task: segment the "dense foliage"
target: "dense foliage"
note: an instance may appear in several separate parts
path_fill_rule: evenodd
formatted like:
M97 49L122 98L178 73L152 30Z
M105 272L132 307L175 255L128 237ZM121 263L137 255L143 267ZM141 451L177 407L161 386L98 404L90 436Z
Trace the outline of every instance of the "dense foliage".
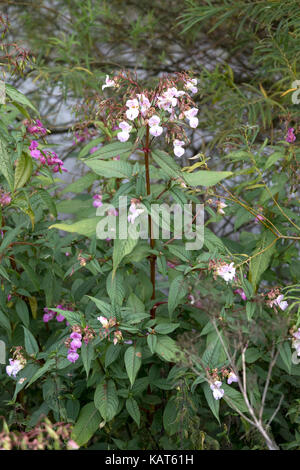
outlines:
M58 0L50 7L48 2L8 2L1 15L3 84L0 94L0 206L1 210L0 279L0 339L5 342L6 363L0 366L0 415L4 416L0 448L48 448L55 449L85 447L92 449L299 449L300 324L299 263L300 220L298 191L299 177L299 53L300 23L299 10L296 1L193 1L141 2ZM155 219L154 205L189 207L191 229L196 233L200 204L204 205L203 226L195 249L188 234L178 238L176 212L171 213L170 233L160 238L154 236L155 221L167 229L166 213ZM83 175L66 184L67 161L75 158ZM70 111L71 120L55 122L63 106ZM134 226L147 226L145 238L134 238ZM28 83L33 87L27 94L17 91ZM125 222L128 232L126 237L119 236ZM99 236L99 227L106 228L106 236Z

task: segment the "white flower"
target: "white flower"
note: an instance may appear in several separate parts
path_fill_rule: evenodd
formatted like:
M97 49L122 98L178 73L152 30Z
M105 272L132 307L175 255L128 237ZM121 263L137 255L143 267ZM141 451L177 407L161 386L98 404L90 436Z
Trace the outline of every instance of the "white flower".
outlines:
M9 361L10 365L6 366L6 373L10 376L16 377L16 376L20 370L24 368L24 366L25 365L21 364L20 360L15 360L9 359Z
M144 116L149 108L151 107L151 104L148 98L143 94L137 94L138 100L139 100L139 104L141 112L142 115Z
M185 117L189 120L189 124L191 128L195 128L197 127L199 122L198 118L194 117L197 115L198 111L198 109L194 107L184 112Z
M139 104L137 99L133 99L131 100L127 100L126 105L129 109L126 111L126 115L128 119L133 120L139 115Z
M99 320L103 327L107 329L109 328L109 322L106 317L103 316L99 316L98 318L97 316L97 320Z
M182 148L185 144L185 142L177 139L175 139L173 143L174 149L173 147L174 153L177 157L181 157L185 152L185 150L186 149Z
M293 332L293 336L297 339L300 340L300 328L298 328L298 329L294 334Z
M212 390L214 398L217 400L221 399L224 395L224 389L221 388L222 384L222 382L220 381L215 381L214 383L210 385L210 389Z
M229 264L231 265L225 264L224 264L218 267L216 271L217 275L218 275L223 278L226 282L233 280L235 277L235 275L236 271L234 267L234 263Z
M157 137L161 135L163 131L163 127L157 125L155 126L150 127L149 131L151 135L155 136L156 137Z
M197 93L198 90L196 86L197 84L197 79L189 79L191 80L187 80L184 86L184 88L193 93Z
M300 356L300 340L296 339L298 340L293 341L293 345L292 343L293 348L295 348L298 356Z
M226 207L228 206L224 203L220 201L218 201L217 204L217 212L222 215L223 215L226 213L222 210Z
M115 85L116 85L114 80L109 79L109 75L106 75L106 80L104 85L102 85L102 90L103 90L108 87L115 87Z
M230 372L230 374L228 376L227 383L230 384L233 382L238 382L238 378L236 374L234 372Z
M128 222L134 224L135 220L138 216L144 212L144 209L138 208L137 207L135 203L134 202L132 203L131 204L129 208L129 212L132 213L128 215Z
M279 306L280 309L284 311L288 306L288 302L283 300L284 296L282 294L280 295L275 299L274 303L278 306Z
M162 134L163 130L163 128L159 125L160 121L160 120L159 116L155 115L151 117L148 122L150 127L150 131L149 129L150 134L156 137L160 136Z
M120 142L126 142L129 138L129 132L130 132L132 128L133 127L126 122L127 121L123 121L119 123L119 128L123 130L117 134L117 137Z

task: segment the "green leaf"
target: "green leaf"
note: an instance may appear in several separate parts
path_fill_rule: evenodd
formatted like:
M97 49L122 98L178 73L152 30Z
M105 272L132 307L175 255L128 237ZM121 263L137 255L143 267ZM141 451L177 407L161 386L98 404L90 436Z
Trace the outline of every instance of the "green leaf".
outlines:
M90 402L83 407L80 412L78 420L75 425L72 432L72 438L80 447L87 443L97 430L102 419L100 413L96 408L93 402Z
M26 327L28 328L30 320L29 313L27 305L22 299L18 299L15 306L17 313L20 319L25 326Z
M183 301L185 296L187 292L187 287L184 276L183 275L179 275L171 282L168 299L168 309L170 318L172 318L173 315L172 315L177 306Z
M172 178L175 176L182 177L182 173L180 168L172 157L168 154L166 152L155 149L151 154L153 159L168 176Z
M36 340L32 334L27 328L23 326L24 331L25 349L26 351L29 355L36 354L39 352L39 348L38 344Z
M116 178L130 178L132 175L132 166L129 162L120 160L112 160L108 161L96 160L92 160L90 161L85 161L86 166L87 165L97 174L104 177L109 178L115 177Z
M123 347L119 344L113 345L115 344L110 344L106 352L105 357L105 368L109 367L110 363L111 364L118 358L122 348Z
M170 324L172 323L162 323L155 326L155 332L163 335L168 334L172 332L180 326L180 324L178 323Z
M219 365L220 361L220 357L222 350L222 346L218 338L218 337L211 342L209 344L202 357L202 362L203 362L205 366L209 367L211 369Z
M126 408L129 414L133 419L136 423L139 428L140 425L140 413L138 405L135 399L133 398L128 398L126 401Z
M164 410L163 417L163 422L164 428L167 433L172 436L174 434L179 430L180 425L180 421L178 418L178 410L176 404L174 400L170 399L167 404Z
M182 354L177 346L176 342L172 339L170 337L166 336L157 335L157 342L156 346L155 351L160 357L166 361L171 362L177 362L180 358Z
M276 239L272 232L268 231L265 231L260 239L254 252L251 259L249 269L249 278L255 290L257 287L261 277L268 267L275 249L276 242L275 241Z
M18 189L24 186L26 183L30 178L32 174L33 168L32 158L28 155L26 153L22 153L21 157L17 160L16 165L14 180L14 190Z
M235 389L233 387L226 384L222 384L222 388L224 389L225 395L224 394L224 399L227 403L232 409L237 409L242 412L245 413L249 411L241 393Z
M134 346L129 347L126 351L124 357L125 366L131 385L132 386L135 380L137 374L141 366L142 362L141 358L142 356L141 350L134 345Z
M69 193L69 192L76 193L81 193L90 186L94 183L94 181L98 179L98 176L91 172L88 172L83 176L67 186L63 189L62 194Z
M119 401L115 384L112 379L101 383L97 386L94 397L94 402L96 407L100 412L101 415L106 422L111 421L114 417L118 411Z
M86 343L82 342L81 351L81 356L84 368L86 372L87 378L89 375L89 373L94 354L94 348L92 344L93 343L84 344Z
M289 374L291 374L292 370L292 353L290 345L287 341L286 341L281 344L280 345L278 349L279 349L279 353L282 360L286 367Z
M96 233L96 228L98 223L100 219L99 217L90 217L92 218L87 218L71 224L63 223L58 223L50 226L49 229L53 229L54 228L68 232L73 233L78 233L87 237L94 237Z
M156 351L157 340L157 336L154 334L149 334L147 337L147 343L150 350L153 355Z
M50 358L52 359L48 359L45 364L34 373L26 387L27 388L33 383L45 374L51 369L56 367L56 362L54 358Z
M112 273L112 271L108 276L106 282L106 288L109 296L111 300L113 306L121 306L123 302L123 300L125 296L125 292L124 281L123 277L119 271L118 270L113 278Z
M5 84L6 92L7 96L9 96L11 100L28 107L38 114L39 114L37 110L34 106L29 100L29 99L16 89L12 86L8 84Z
M207 171L202 170L192 173L182 172L182 176L187 185L194 187L199 186L209 187L215 185L222 180L232 175L232 172L224 171L216 172L218 171Z
M112 316L112 308L110 304L101 300L91 296L86 296L89 298L90 298L104 315L109 318Z
M212 391L210 388L209 384L206 382L202 384L203 391L208 404L213 414L216 418L220 425L219 414L219 410L220 404L219 400L214 399Z
M113 277L122 260L125 256L131 253L137 244L138 242L138 238L134 239L129 237L126 239L118 239L120 238L115 239L114 243L113 256Z
M1 327L7 331L10 336L11 333L11 327L10 322L6 315L1 311L0 312L0 327Z
M11 191L13 191L14 185L14 179L13 168L11 160L9 155L6 150L6 145L4 141L0 138L0 172L2 173L10 187Z
M52 197L46 190L39 188L35 190L37 194L47 209L48 207L49 212L55 216L53 217L57 217L57 213L56 206Z
M103 146L98 150L89 156L88 159L84 160L84 162L88 165L91 160L98 159L109 159L125 153L130 153L132 148L132 143L130 142L123 142L125 143L118 142L114 142ZM81 154L85 148L84 146L79 156L81 159Z

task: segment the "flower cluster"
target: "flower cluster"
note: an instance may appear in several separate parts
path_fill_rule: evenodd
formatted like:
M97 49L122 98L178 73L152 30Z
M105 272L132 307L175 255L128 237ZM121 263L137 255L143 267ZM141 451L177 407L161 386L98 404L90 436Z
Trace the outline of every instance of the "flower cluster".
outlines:
M12 199L10 193L7 193L0 191L0 206L3 207L4 207L10 204Z
M13 358L9 358L9 364L6 368L6 373L10 376L12 376L16 378L16 376L20 370L22 370L25 366L27 362L23 355L21 346L18 347L17 346L13 354Z
M214 369L212 372L210 387L212 391L214 399L217 400L221 399L224 395L225 391L222 387L222 382L219 378L217 369ZM223 379L227 377L227 382L230 386L233 383L237 383L238 381L238 376L232 371L233 370L229 371L226 369L221 370Z
M65 343L66 347L68 347L68 351L67 358L70 362L74 363L78 360L79 356L77 352L77 350L81 348L82 344L82 332L80 327L76 325L72 327L72 333L71 333L69 338Z
M144 209L140 207L140 201L137 199L131 199L131 203L129 209L128 222L132 224L134 224L136 218L145 211Z
M160 137L166 129L170 137L167 141L173 140L174 154L180 157L185 153L184 147L186 141L180 140L183 134L181 121L187 120L190 127L193 129L197 128L199 121L197 117L198 109L195 107L190 95L197 92L197 79L192 79L186 74L178 74L172 79L161 79L160 84L154 92L143 91L142 93L136 93L132 92L118 116L119 117L117 138L121 142L126 142L130 137L130 133L134 126L136 129L140 125L148 124L150 135L154 137ZM134 83L129 75L125 76L122 73L112 79L111 80L107 74L105 83L102 87L103 90L110 87L119 88L122 81L127 80L130 84ZM133 126L126 121L132 121ZM181 91L178 87L184 88Z
M281 292L278 290L280 289L276 288L268 292L267 295L268 301L267 299L267 304L270 308L275 307L279 307L282 311L286 310L288 306L288 302L284 300L284 295L279 293Z
M47 134L48 131L47 130L41 122L40 120L35 120L33 124L29 123L27 120L23 123L26 125L27 125L27 130L30 134L39 136L43 136Z
M215 279L217 275L221 277L227 282L235 280L236 276L236 270L233 262L229 264L222 261L218 261L210 260L209 265L209 270L213 270L214 272L214 277Z
M44 308L44 311L43 320L46 324L56 316L57 323L58 322L63 322L65 319L65 317L61 314L54 311L48 308ZM70 306L67 307L60 304L58 304L55 308L62 310L66 310L73 311L73 308ZM68 321L67 324L68 326Z
M100 337L108 337L111 333L110 329L116 326L116 330L114 332L114 337L113 342L115 346L118 342L122 341L123 337L122 333L118 328L118 324L115 317L111 317L110 320L103 316L100 316L96 319L101 322L102 328L100 332Z
M102 206L103 205L102 200L102 194L97 194L93 196L94 201L93 202L93 206L97 208Z
M47 164L52 169L53 173L61 172L62 171L67 172L67 170L63 165L63 161L59 158L55 152L45 151L45 152L38 149L39 145L37 141L33 140L30 144L29 149L31 157L38 161L43 165Z
M291 143L292 143L296 140L296 136L294 134L294 128L289 128L287 133L286 142Z

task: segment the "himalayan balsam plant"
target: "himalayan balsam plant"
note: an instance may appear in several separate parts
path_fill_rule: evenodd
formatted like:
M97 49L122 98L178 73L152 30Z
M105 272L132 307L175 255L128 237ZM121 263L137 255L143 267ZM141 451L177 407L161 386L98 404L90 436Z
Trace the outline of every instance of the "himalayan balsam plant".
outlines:
M244 437L245 446L275 449L297 440L288 429L297 405L292 389L299 373L300 339L297 272L286 268L297 256L297 243L300 238L299 217L294 212L293 186L295 177L293 164L299 153L296 134L290 128L285 139L272 148L267 141L256 151L255 129L245 125L238 149L230 148L226 156L231 170L213 171L205 154L191 155L189 166L180 165L183 155L189 155L190 129L198 129L200 112L194 101L199 85L196 77L183 72L160 78L153 89L144 88L133 74L121 72L113 76L107 76L97 100L96 112L82 128L94 127L87 144L77 134L76 143L82 144L78 157L88 170L83 176L62 189L63 162L47 143L47 129L29 101L12 87L7 86L7 103L1 106L0 150L1 170L1 255L0 332L10 354L1 373L6 407L10 407L9 425L21 432L34 429L45 415L54 423L63 422L74 427L67 445L73 447L135 449L188 449L219 448L218 439L229 442L233 433ZM179 238L176 211L169 212L169 234L156 236L155 206L193 208L204 205L202 244L188 250L190 239L185 231ZM217 236L212 228L225 217L235 217L235 238ZM133 237L133 229L142 226L142 220L147 223L146 237ZM274 170L279 159L290 174L290 179ZM257 231L245 231L243 223L255 221ZM192 234L198 231L196 210L191 219ZM57 214L72 214L73 220L57 221ZM99 227L110 226L105 236L99 237ZM166 227L163 212L158 218L160 227ZM127 237L119 236L126 225ZM243 160L244 171L238 167Z

